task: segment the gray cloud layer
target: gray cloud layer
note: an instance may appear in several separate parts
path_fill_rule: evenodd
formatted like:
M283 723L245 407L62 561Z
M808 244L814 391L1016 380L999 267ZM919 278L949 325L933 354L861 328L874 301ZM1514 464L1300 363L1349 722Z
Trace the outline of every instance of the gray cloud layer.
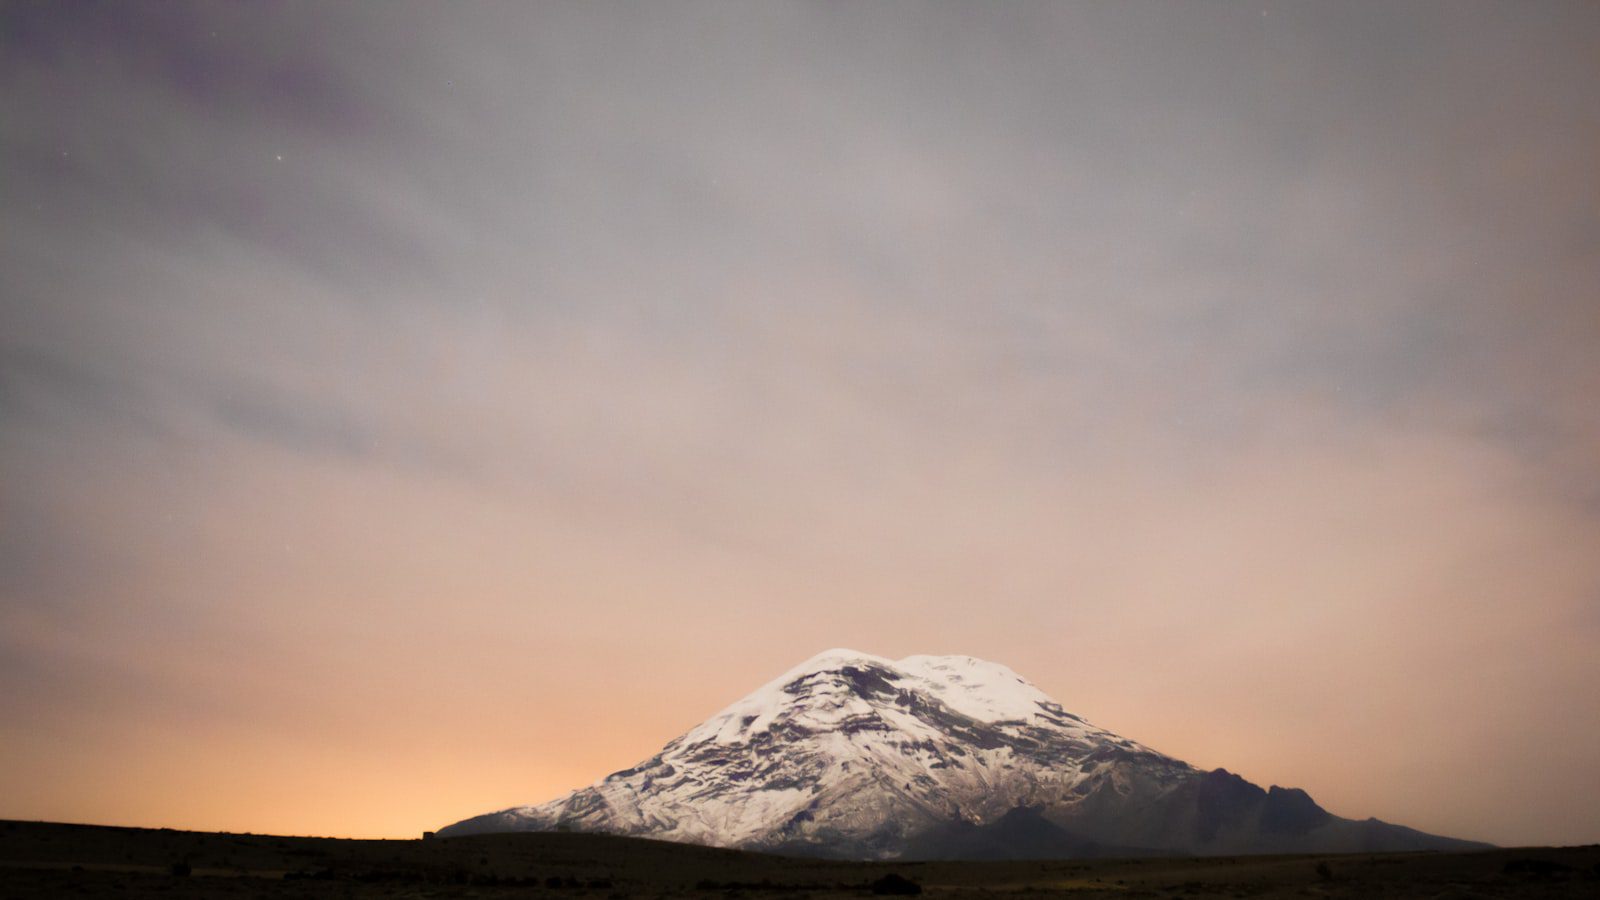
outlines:
M790 658L841 643L888 654L961 650L997 657L1164 750L1310 788L1340 810L1506 842L1600 840L1599 722L1600 533L1600 10L1592 4L1306 4L342 4L8 4L0 28L0 422L4 628L0 657L16 778L45 767L51 740L121 741L128 726L86 724L108 705L175 728L215 727L235 707L284 732L350 712L381 683L366 661L398 653L438 684L479 691L467 661L502 652L503 679L540 686L597 654L624 680L669 662L696 686L632 735L602 735L548 779L593 777L608 752L621 764ZM44 793L10 814L135 816ZM1365 725L1369 770L1350 769L1320 748ZM1457 785L1491 767L1515 772L1463 800ZM343 678L349 697L311 700L318 677ZM1217 722L1174 725L1217 695ZM481 809L395 810L430 823ZM452 704L418 699L417 715L452 716ZM207 824L208 810L155 811ZM1520 750L1484 749L1513 732Z

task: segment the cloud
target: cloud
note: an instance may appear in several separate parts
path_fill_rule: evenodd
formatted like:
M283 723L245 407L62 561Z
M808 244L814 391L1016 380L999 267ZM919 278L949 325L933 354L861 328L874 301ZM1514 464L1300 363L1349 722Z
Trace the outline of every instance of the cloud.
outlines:
M751 9L692 3L662 9L589 4L518 7L30 4L8 9L0 35L0 140L17 176L0 181L0 510L7 622L31 637L0 650L0 663L47 673L18 723L108 746L171 716L170 739L281 747L311 767L327 722L351 722L352 753L411 739L393 718L539 748L537 771L508 754L482 775L550 794L629 762L788 659L840 644L887 653L974 651L1019 668L1078 710L1175 754L1306 787L1341 811L1506 842L1593 840L1595 804L1552 787L1575 768L1551 747L1594 749L1600 732L1572 718L1594 676L1592 630L1571 629L1594 603L1600 334L1595 10L1578 3L1523 17L1494 5L1258 7L774 5ZM390 819L353 824L332 794L314 820L227 819L225 790L189 824L410 832L480 805L443 787ZM1455 785L1497 763L1488 736L1514 727L1541 762L1530 804L1506 778L1463 800ZM579 726L620 695L648 698L627 726ZM1349 733L1395 737L1363 746L1369 772L1319 749ZM156 806L95 807L85 794L81 817L148 821ZM438 764L458 771L489 751L440 739ZM224 672L215 697L191 704L184 683ZM4 768L38 774L50 764L32 750ZM43 795L16 815L65 816ZM396 701L397 670L428 686ZM1478 717L1462 722L1463 684L1477 696ZM231 697L261 719L213 713ZM141 756L151 784L173 774Z
M256 393L235 392L218 396L213 412L219 422L252 438L280 444L301 452L323 453L341 457L357 458L371 456L375 440L369 430L337 411L320 407L313 401L293 400Z

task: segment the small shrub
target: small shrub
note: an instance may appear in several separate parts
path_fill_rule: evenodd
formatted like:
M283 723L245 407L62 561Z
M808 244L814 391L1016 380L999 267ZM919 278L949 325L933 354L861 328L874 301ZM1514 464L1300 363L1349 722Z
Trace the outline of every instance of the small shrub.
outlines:
M896 873L890 873L870 883L871 892L875 895L919 895L923 892L921 885Z

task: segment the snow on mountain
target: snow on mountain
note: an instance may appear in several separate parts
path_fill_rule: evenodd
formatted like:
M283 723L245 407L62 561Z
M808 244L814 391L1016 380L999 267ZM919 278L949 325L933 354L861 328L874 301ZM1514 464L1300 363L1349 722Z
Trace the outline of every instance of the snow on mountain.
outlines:
M1416 839L1401 840L1382 822L1356 823L1330 816L1299 791L1263 790L1221 770L1207 773L1081 720L1007 667L966 656L912 656L898 661L837 648L815 655L714 715L643 762L555 800L476 817L441 830L441 836L508 830L585 830L780 852L866 858L1019 855L1067 856L1103 852L1198 852L1358 848L1446 841L1399 828Z
M1041 708L1056 705L1047 695L1005 666L966 656L940 656L918 655L899 660L895 665L903 672L922 680L923 686L934 693L955 711L986 723L1027 720L1039 713Z

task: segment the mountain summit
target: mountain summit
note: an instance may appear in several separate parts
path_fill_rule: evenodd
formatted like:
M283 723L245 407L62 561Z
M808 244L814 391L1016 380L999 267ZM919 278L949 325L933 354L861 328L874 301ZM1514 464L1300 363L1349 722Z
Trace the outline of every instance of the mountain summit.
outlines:
M1114 854L1208 854L1465 849L1486 846L1422 833L1373 819L1358 822L1330 815L1301 790L1258 787L1222 769L1206 772L1083 721L1007 667L966 656L912 656L896 661L843 649L826 651L800 664L673 741L648 760L553 801L479 816L441 829L440 836L523 830L591 831L784 853L851 858L1042 858Z

